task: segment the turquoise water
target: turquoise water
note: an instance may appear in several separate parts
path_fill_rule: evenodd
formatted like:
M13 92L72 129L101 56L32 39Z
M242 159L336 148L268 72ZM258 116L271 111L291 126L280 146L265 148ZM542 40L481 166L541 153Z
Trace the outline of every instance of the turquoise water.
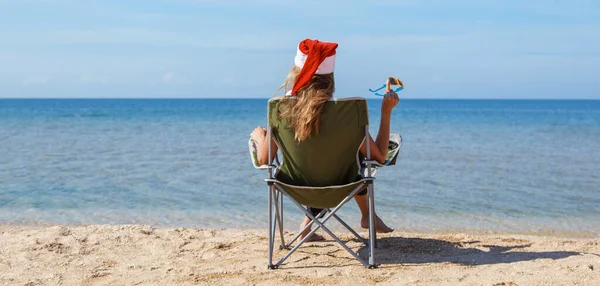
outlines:
M267 192L263 179L266 174L251 167L246 142L251 129L266 122L266 100L235 99L227 100L74 99L30 100L0 100L0 223L33 224L41 223L96 224L144 223L160 226L223 227L266 227ZM440 100L403 100L393 114L392 131L403 134L404 142L397 165L379 170L376 182L377 211L393 228L423 231L464 229L521 232L575 232L600 233L600 101ZM369 100L373 134L377 131L380 100ZM359 214L354 203L342 214L352 226L358 224ZM301 217L300 212L287 203L290 230L295 228Z

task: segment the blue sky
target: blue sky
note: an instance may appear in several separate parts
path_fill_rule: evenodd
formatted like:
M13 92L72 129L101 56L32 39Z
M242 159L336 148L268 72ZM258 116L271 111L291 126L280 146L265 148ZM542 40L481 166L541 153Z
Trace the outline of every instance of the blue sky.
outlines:
M358 96L371 97L367 89L380 86L388 75L401 77L407 86L400 96L411 98L600 98L600 0L529 0L449 1L445 0L303 1L265 0L253 1L231 0L0 0L0 97L66 97L255 98L272 96L292 65L297 43L307 37L339 43L336 68L336 97Z

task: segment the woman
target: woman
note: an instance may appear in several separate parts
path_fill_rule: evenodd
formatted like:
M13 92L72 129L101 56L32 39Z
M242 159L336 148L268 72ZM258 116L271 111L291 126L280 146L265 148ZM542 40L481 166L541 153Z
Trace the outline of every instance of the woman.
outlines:
M312 135L318 135L320 119L326 101L332 98L335 88L333 71L334 67L337 44L322 42L315 40L306 39L299 44L298 50L294 61L295 65L287 76L285 81L278 91L293 84L293 89L285 96L292 96L296 99L287 101L280 116L289 122L288 128L294 131L295 139L299 142L308 138ZM399 101L398 95L390 92L389 81L386 93L390 94L382 99L380 125L378 135L374 141L370 136L371 158L381 163L385 161L389 141L391 112ZM257 158L259 164L267 164L268 157L267 131L261 127L257 127L251 134L252 139L257 143ZM368 198L365 191L355 195L355 200L361 212L361 227L368 228L369 223L368 204ZM393 231L376 215L376 231L385 233ZM315 234L306 241L324 240L322 236ZM271 141L272 159L277 151L277 145ZM366 143L359 148L362 155L366 157ZM301 225L301 229L310 222L310 218L305 217ZM301 239L309 233L310 229L301 234ZM312 209L314 215L320 211Z

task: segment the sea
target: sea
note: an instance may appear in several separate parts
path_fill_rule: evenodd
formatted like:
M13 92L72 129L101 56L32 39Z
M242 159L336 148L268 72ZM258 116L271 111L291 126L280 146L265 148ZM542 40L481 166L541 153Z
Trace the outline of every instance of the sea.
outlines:
M267 172L253 169L247 143L251 131L258 126L265 126L267 99L0 99L0 223L22 225L146 224L158 227L233 228L267 228ZM385 223L398 230L429 232L463 231L600 236L600 101L572 100L465 100L403 99L392 113L391 132L401 134L403 142L396 165L379 169L375 183L376 210ZM302 217L301 211L287 200L284 204L286 229L296 230ZM378 133L381 99L368 99L372 135ZM351 226L359 226L360 212L353 201L339 213Z

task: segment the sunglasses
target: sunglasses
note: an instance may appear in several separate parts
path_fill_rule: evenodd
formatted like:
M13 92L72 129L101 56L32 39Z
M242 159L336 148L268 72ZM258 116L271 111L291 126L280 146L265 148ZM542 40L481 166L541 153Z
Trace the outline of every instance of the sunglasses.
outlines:
M399 78L389 77L388 80L391 86L392 85L399 85L401 86L389 93L385 94L383 94L377 92L387 87L387 83L382 85L380 88L373 90L374 89L370 89L368 90L378 96L387 96L393 93L399 92L399 91L403 90L403 84L401 80Z

